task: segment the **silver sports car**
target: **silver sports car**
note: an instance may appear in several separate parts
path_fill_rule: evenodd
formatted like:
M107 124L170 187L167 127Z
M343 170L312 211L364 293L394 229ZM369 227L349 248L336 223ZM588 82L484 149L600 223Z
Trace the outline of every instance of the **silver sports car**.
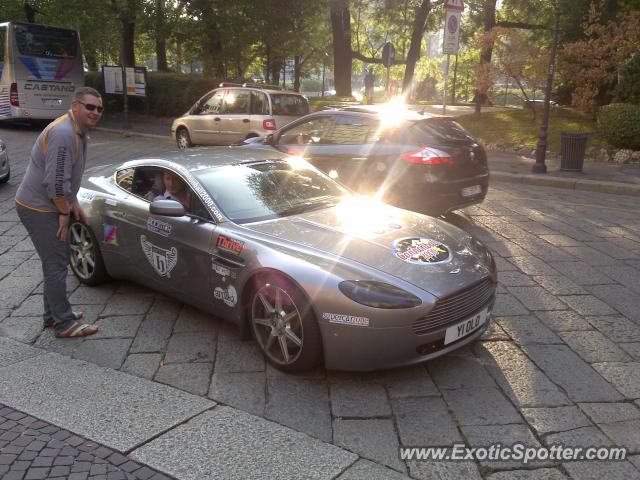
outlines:
M495 297L497 277L495 264L489 250L467 233L438 219L402 210L350 192L302 159L270 151L219 148L190 150L87 171L78 197L88 216L88 226L77 221L70 226L71 267L82 283L93 285L112 277L133 280L237 324L243 337L252 334L268 361L279 369L292 372L306 370L324 362L328 369L365 371L417 363L445 354L477 339L488 326Z

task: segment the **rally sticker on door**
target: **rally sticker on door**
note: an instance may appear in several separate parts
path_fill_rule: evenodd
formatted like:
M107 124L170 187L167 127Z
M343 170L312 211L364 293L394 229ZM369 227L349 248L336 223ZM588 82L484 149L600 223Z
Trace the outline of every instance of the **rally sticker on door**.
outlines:
M237 303L238 299L236 289L230 284L227 288L219 287L214 288L214 297L219 300L223 300L226 305L230 307L234 307Z
M149 262L160 276L170 278L170 273L177 263L178 257L178 250L174 247L168 250L159 247L146 240L146 235L141 235L140 239L142 248Z
M398 258L409 263L420 264L435 264L447 262L451 259L451 252L447 246L433 239L413 237L406 237L395 240L392 245L391 249L394 255Z

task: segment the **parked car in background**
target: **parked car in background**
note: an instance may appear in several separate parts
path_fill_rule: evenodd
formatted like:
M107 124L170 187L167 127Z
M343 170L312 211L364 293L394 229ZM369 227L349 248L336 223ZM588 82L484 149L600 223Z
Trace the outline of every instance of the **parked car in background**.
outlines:
M71 268L82 283L93 285L111 277L130 279L191 304L239 326L241 334L251 332L266 359L277 368L292 372L310 369L324 362L327 369L370 370L420 363L458 349L480 337L489 325L497 285L496 265L488 249L465 232L441 220L403 210L354 194L302 159L267 150L207 148L101 167L86 171L78 197L89 222L74 221L70 226ZM168 191L176 188L176 179L185 198L179 201L158 198L156 188L164 183Z
M237 143L242 148L264 148L275 149L290 155L300 155L331 176L360 193L375 196L395 206L428 214L437 215L482 202L486 196L489 183L489 172L485 150L482 145L450 117L432 116L389 105L346 107L312 113L291 123L265 138L251 139Z
M7 183L10 177L10 168L8 154L6 150L6 145L0 138L0 183Z
M222 83L220 87L209 92L197 101L189 111L174 121L171 128L172 135L179 148L187 148L197 145L228 145L239 140L268 134L302 116L309 113L309 105L306 97L297 93L256 86Z

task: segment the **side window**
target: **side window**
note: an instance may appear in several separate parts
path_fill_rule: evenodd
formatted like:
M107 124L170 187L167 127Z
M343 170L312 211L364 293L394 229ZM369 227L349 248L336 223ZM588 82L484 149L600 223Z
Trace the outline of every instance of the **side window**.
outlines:
M116 184L126 191L131 192L132 190L133 181L134 173L134 168L127 168L116 172Z
M272 115L297 116L302 116L309 113L309 107L306 98L301 95L287 94L278 94L271 94L271 99L273 111Z
M327 143L338 145L354 145L371 143L376 141L379 137L379 130L377 122L368 118L357 116L345 116L337 118L335 126L324 136Z
M322 116L295 126L290 129L285 131L279 138L278 143L292 145L308 145L329 144L328 136L335 126L335 121L333 117L329 116Z
M186 181L179 175L171 170L158 168L153 172L154 176L154 185L151 190L153 197L147 196L148 200L165 199L170 199L180 202L184 207L187 214L210 220L211 218L208 212L198 197L188 185ZM160 187L159 193L157 193L156 186Z
M0 26L0 62L4 62L5 49L6 37L6 27ZM2 68L0 68L0 77L2 72Z
M268 100L265 93L261 92L252 91L251 94L252 100L251 113L257 115L268 115L269 113L268 104Z
M250 91L246 90L228 89L224 99L224 108L223 113L238 114L248 113L250 104Z
M207 100L203 102L197 113L202 115L207 114L216 114L220 113L223 105L224 90L215 90L212 94Z

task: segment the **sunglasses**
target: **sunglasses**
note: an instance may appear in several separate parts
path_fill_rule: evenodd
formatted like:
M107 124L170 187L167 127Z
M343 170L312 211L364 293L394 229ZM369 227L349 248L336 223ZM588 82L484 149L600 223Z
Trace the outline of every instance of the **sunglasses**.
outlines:
M98 113L102 113L104 109L104 107L92 104L85 103L78 101L78 103L82 104L88 111L92 111L97 110Z

